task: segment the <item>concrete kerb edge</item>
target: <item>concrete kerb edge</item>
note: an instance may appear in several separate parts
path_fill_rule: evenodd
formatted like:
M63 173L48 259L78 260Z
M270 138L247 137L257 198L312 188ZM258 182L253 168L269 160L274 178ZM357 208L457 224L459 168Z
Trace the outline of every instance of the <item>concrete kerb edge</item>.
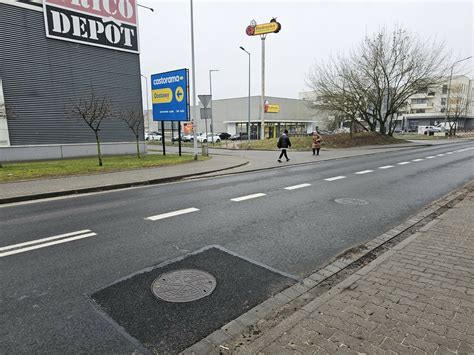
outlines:
M300 282L282 291L278 294L264 302L269 306L282 307L298 298L304 291L317 287L326 280L359 260L377 248L388 242L445 206L462 196L466 196L468 192L465 187L473 182L469 182L462 187L451 192L431 203L415 215L411 216L402 223L361 246L366 248L357 254L346 266L340 264L337 259L323 267ZM351 285L378 265L434 226L439 222L440 218L435 218L412 235L403 240L349 276L345 279L286 318L280 323L262 336L256 339L252 344L243 345L236 353L257 353L266 346L271 343L279 336L313 311L321 304ZM256 315L255 310L261 308L261 304L257 306L240 316L246 318L247 313L254 322L245 322L247 326L254 324L266 318L270 312L263 312ZM212 334L182 352L189 354L189 350L198 348L201 342L215 349L228 349L221 343L212 343ZM218 329L226 334L226 328L232 327L232 321ZM425 211L432 211L427 216ZM282 304L282 299L289 299ZM397 234L389 233L396 230ZM227 335L234 337L234 333Z
M51 192L32 195L28 195L5 198L0 199L0 205L4 204L50 198L64 196L106 191L115 190L126 188L159 184L172 182L182 180L190 177L203 175L232 169L247 165L250 162L247 160L246 162L234 165L235 166L230 167L195 173L155 179L133 182L116 184L104 186L93 187L60 191Z

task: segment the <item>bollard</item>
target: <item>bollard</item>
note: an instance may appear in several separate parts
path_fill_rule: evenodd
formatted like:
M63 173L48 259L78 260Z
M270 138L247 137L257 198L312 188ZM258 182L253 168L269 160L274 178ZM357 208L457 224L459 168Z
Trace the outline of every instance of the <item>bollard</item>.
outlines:
M208 144L204 144L203 142L202 147L202 156L207 156L209 155L208 148Z

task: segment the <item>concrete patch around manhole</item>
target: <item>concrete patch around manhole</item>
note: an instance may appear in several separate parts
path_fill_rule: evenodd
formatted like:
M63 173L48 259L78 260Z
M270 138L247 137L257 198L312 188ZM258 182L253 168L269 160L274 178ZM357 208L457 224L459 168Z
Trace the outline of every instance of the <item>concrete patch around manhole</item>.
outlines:
M352 198L339 198L335 199L335 201L336 203L348 205L359 205L357 206L368 205L369 203L369 202L365 200Z
M214 276L204 271L195 269L182 269L161 274L158 278L155 279L152 285L152 291L155 296L160 299L169 302L181 303L182 302L191 302L210 295L214 290L216 288L217 282Z
M176 354L184 350L274 295L295 284L296 280L275 270L245 259L219 247L213 246L195 252L184 257L151 267L128 276L102 288L90 295L95 304L110 321L153 353L166 354ZM181 287L202 285L201 280L209 280L207 275L213 276L215 282L207 289L210 294L191 302L183 302L183 295L178 296L182 302L171 302L163 299L172 294L176 295ZM166 296L157 298L151 288L166 290ZM189 288L185 294L202 296L202 292L194 292ZM190 270L199 272L188 278ZM156 280L166 281L163 285ZM205 290L197 286L199 291Z

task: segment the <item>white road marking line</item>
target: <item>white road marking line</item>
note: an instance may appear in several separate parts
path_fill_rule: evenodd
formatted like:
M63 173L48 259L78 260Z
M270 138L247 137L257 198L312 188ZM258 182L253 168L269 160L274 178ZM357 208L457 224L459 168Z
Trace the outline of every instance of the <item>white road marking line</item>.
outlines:
M404 162L396 163L399 165L403 165L410 164L410 162L406 161Z
M86 238L91 237L97 235L96 233L92 232L90 233L89 233L59 240L54 241L46 243L36 245L24 248L12 250L7 252L1 253L0 252L0 257L3 257L16 254L25 252L50 246L68 242L72 241Z
M44 242L47 242L52 240L59 239L76 235L91 232L91 231L87 229L88 230L84 230L73 232L63 234L49 237L35 240L16 244L3 247L0 247L0 251L2 251L23 247L28 245L37 244Z
M434 156L430 156L426 157L426 159L432 159L436 157Z
M379 169L387 169L395 167L392 165L387 165L385 166L379 167Z
M447 152L446 155L450 155L454 153L455 152Z
M414 159L411 161L416 162L422 161L425 159L419 158L418 159Z
M474 147L470 147L472 148L466 148L455 151L457 152L463 152L468 151L474 149Z
M144 219L154 221L158 220L176 216L193 212L198 211L199 211L199 209L192 207L194 208L189 208L175 211L157 215L151 216Z
M231 201L238 202L251 199L260 197L265 196L267 195L263 193L255 193L257 194L253 194L240 197L231 199Z
M443 153L441 153L439 154L435 155L439 157L446 155Z
M374 171L372 170L362 170L364 171L360 171L353 173L356 174L360 174L360 175L362 174L366 174Z
M312 185L308 183L303 183L305 184L301 184L287 187L283 188L287 190L291 190L307 187Z
M323 180L330 181L334 181L346 178L346 176L338 176L334 177L325 179Z

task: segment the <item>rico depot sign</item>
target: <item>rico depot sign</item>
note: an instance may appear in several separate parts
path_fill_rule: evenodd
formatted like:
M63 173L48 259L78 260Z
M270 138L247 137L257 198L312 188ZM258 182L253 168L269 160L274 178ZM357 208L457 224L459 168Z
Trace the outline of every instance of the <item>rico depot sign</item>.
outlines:
M46 33L46 37L112 49L136 53L139 52L138 44L137 9L137 5L136 0L43 0L44 14Z

